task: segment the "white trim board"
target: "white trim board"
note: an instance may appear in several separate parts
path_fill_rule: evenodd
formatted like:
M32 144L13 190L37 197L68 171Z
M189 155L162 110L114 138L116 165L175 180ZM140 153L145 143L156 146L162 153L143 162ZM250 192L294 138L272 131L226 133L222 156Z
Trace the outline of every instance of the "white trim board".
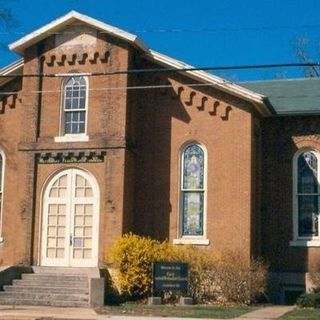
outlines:
M144 51L148 50L147 49L144 44L140 41L136 35L130 33L118 28L112 26L90 17L75 11L70 11L69 13L59 18L36 30L22 38L13 43L9 44L9 49L16 52L16 53L23 54L24 49L46 38L49 33L53 33L58 31L71 24L76 21L80 21L93 27L97 29L115 36L119 38L132 43Z
M6 76L11 75L22 74L22 70L24 65L24 59L20 59L16 61L1 69L0 70L0 75L4 75ZM9 82L14 79L14 75L11 79L11 77L6 77L0 78L0 86L1 86Z
M50 35L63 29L74 22L79 21L88 25L96 29L100 30L130 43L145 53L146 58L150 59L155 62L165 67L180 69L187 68L194 68L192 66L180 61L150 49L135 35L97 20L85 15L79 13L75 11L70 11L69 13L38 29L13 43L9 45L10 50L12 50L22 55L25 49L44 39ZM272 115L265 102L266 97L262 95L250 90L237 85L235 83L228 81L204 71L198 70L190 70L188 71L181 71L187 76L201 82L212 84L213 87L252 103L257 109L262 116Z

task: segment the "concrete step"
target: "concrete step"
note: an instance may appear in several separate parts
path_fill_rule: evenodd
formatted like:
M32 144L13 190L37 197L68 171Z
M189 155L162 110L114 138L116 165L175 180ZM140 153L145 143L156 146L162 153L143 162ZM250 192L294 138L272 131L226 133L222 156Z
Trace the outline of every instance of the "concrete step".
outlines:
M26 273L21 275L21 279L13 280L11 287L8 285L4 286L4 291L0 293L0 304L35 305L46 306L69 307L89 307L89 281L90 275L93 275L97 268L92 268L93 270L86 268L76 268L86 272L77 271L73 268L61 268L58 273L56 268L36 268L37 273Z
M4 298L0 298L0 304L3 305L32 305L37 306L37 305L41 306L46 306L67 307L88 307L90 303L83 301L69 301L61 300L63 301L57 300L40 300L24 299Z
M3 288L5 292L36 292L41 293L45 292L50 293L60 293L62 292L68 294L89 294L89 289L87 288L78 288L58 287L44 287L32 286L16 285L12 286L8 285L9 286L5 285Z
M43 279L51 281L88 281L88 276L84 275L80 275L60 274L47 274L41 273L43 274L22 274L22 277L20 277L24 280L31 280L35 281L39 280L43 280Z
M35 274L43 274L41 273L48 274L65 274L72 275L70 274L81 275L86 275L90 277L96 278L100 278L100 273L99 268L95 267L86 268L76 267L57 267L33 266L32 269Z
M13 285L35 286L44 287L59 287L84 288L88 288L88 281L84 282L85 281L49 281L45 279L37 280L27 280L15 279L17 280L13 280Z
M27 300L25 299L30 300L31 299L36 301L40 300L57 301L79 301L88 302L88 295L82 294L66 294L62 292L60 293L56 293L52 294L50 293L18 292L0 292L0 300L6 299Z

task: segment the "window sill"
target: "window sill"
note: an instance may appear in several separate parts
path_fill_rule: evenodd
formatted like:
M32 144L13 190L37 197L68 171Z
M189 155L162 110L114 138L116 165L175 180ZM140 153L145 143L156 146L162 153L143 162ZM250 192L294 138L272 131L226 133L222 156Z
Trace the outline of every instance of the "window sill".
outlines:
M60 142L85 142L89 141L89 136L82 134L76 134L72 135L67 135L54 137L54 141L59 143Z
M320 240L294 240L289 242L289 245L293 247L320 247Z
M180 238L178 239L173 239L173 244L180 245L208 245L210 244L210 240L209 239L197 238Z

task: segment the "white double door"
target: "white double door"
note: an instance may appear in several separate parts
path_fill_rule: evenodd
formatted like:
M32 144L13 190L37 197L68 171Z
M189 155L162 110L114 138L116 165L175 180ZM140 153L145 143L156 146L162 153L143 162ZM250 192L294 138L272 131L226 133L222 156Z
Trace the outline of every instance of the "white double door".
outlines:
M42 215L41 259L41 265L46 266L89 267L96 267L98 263L98 236L99 214L99 189L95 179L86 172L75 168L61 171L52 178L47 185L43 194Z

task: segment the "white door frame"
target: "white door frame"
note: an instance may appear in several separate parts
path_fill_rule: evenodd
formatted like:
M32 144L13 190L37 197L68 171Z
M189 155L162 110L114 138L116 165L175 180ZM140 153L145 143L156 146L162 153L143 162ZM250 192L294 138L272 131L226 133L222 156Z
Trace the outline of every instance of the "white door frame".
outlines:
M41 204L41 211L42 217L41 226L40 265L45 266L83 267L97 267L98 265L99 228L99 218L100 212L99 208L100 200L100 193L98 184L94 176L89 172L79 168L69 168L53 173L45 184L42 191ZM92 252L91 259L74 259L73 256L74 235L72 233L74 222L75 204L93 204L92 219ZM64 245L65 253L63 258L47 258L48 209L50 204L65 205L66 216L65 223L65 234ZM83 177L89 184L93 192L93 196L88 198L75 198L75 179L76 175ZM67 196L64 198L54 198L52 201L49 197L49 194L55 182L64 175L67 175Z

